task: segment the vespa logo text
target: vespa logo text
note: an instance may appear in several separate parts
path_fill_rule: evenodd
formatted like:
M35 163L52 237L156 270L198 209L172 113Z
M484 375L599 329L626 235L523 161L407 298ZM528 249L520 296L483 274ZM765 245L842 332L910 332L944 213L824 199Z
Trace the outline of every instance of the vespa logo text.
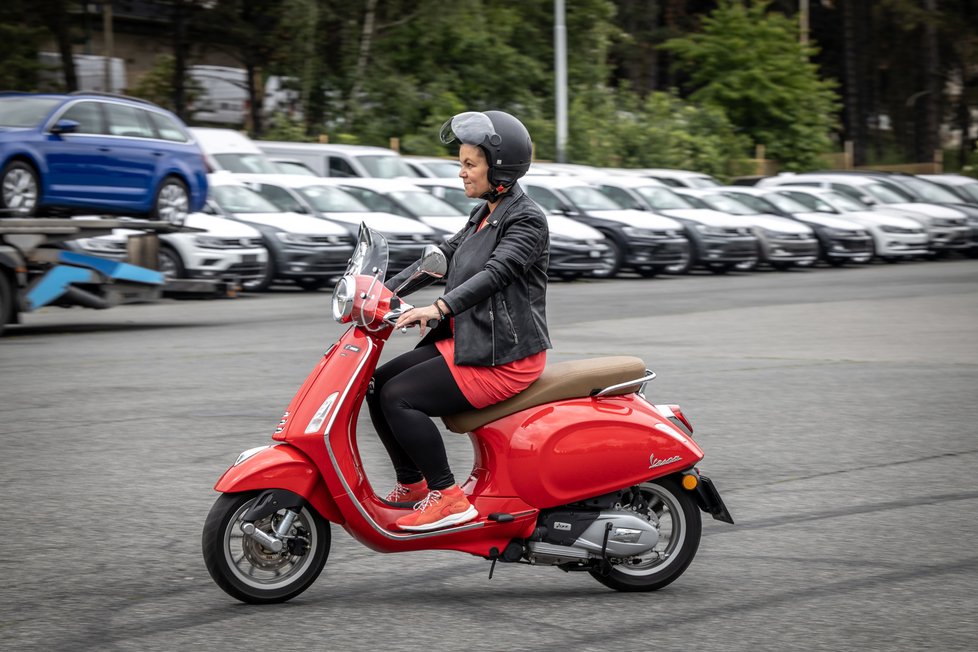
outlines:
M681 460L681 456L677 455L666 459L658 459L654 454L650 456L650 464L649 468L652 469L671 464Z

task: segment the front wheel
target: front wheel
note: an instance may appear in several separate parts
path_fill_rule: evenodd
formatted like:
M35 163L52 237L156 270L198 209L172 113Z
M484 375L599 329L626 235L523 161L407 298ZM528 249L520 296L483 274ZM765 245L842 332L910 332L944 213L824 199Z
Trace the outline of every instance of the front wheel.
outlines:
M596 580L612 589L625 592L653 591L665 587L679 577L693 560L700 541L702 524L700 510L691 492L682 488L678 481L670 478L644 483L639 486L640 499L634 499L640 503L638 514L648 519L659 532L659 542L654 549L643 555L617 563L608 568L596 568L589 571Z
M320 574L326 562L331 541L328 523L323 517L307 506L302 507L284 538L286 544L281 552L273 552L241 530L242 518L253 506L261 492L223 494L216 501L206 519L202 537L202 549L205 563L211 576L221 589L233 597L246 603L261 604L284 602L298 595L308 588ZM279 511L255 522L255 527L270 535L279 525L286 514L286 510Z

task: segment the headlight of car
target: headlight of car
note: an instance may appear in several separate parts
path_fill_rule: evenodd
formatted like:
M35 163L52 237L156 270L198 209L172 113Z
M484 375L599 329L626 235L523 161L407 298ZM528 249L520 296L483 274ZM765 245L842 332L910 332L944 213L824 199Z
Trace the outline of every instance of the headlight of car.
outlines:
M285 232L278 232L274 235L280 240L286 243L290 244L308 246L317 244L314 236L306 234L300 234Z
M651 238L656 237L656 232L650 229L646 229L628 226L625 226L621 228L623 232L630 237Z
M729 235L725 229L721 227L719 227L701 224L695 224L695 229L704 235L721 236L727 236Z
M345 323L350 321L352 312L353 304L356 288L356 281L354 277L350 276L344 276L338 280L334 288L332 299L332 311L334 320L341 323Z
M110 240L105 240L97 238L76 239L76 244L81 248L87 251L105 253L111 253L118 254L126 251L127 247L126 242Z
M221 249L228 248L228 245L219 237L203 235L194 236L194 242L200 247L204 248Z

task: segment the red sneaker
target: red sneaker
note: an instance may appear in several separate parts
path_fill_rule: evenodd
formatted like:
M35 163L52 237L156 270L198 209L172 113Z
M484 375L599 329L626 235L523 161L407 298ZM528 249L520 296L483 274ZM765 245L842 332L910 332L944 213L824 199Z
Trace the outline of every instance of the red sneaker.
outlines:
M382 501L394 507L407 508L413 508L415 504L424 499L428 494L428 489L425 479L416 483L404 484L397 482L392 490Z
M449 488L431 491L424 499L415 505L414 512L398 519L395 524L400 529L410 531L427 531L464 523L477 517L478 513L475 507L471 505L461 488L456 485Z

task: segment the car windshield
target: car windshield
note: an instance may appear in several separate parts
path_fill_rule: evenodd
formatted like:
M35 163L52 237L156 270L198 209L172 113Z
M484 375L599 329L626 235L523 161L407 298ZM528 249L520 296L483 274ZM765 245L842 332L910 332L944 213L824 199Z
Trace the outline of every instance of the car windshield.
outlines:
M716 180L710 177L701 177L695 176L683 179L688 187L699 188L706 188L715 187L721 185Z
M912 198L899 191L880 183L871 183L864 186L865 190L883 204L891 204L913 202Z
M482 200L475 198L471 198L466 195L464 190L453 188L445 188L443 191L443 196L442 198L464 214L467 214L478 205L482 203Z
M357 157L357 161L361 163L368 172L370 177L381 178L414 177L420 176L397 155L366 155Z
M760 211L754 209L742 202L718 193L700 196L700 198L711 207L716 210L735 215L747 215L758 214Z
M974 183L967 183L956 186L956 188L970 197L972 202L978 202L978 182Z
M753 209L758 213L777 213L779 208L765 198L738 192L731 192L729 197L746 206Z
M563 188L562 191L576 206L585 211L596 210L622 210L621 206L602 193L596 188L582 185Z
M318 177L319 175L305 165L301 163L290 161L273 161L274 164L280 172L287 174L291 174L307 176Z
M688 209L693 207L691 203L667 188L652 186L637 187L636 190L652 208L657 210L680 209Z
M787 197L787 196L775 193L765 195L765 199L769 201L782 211L786 212L793 215L795 214L809 212L813 210L817 210L814 205L815 199L809 196L804 196L796 198ZM802 197L809 197L812 201L811 205L808 205ZM826 205L826 208L831 208Z
M340 188L327 186L307 186L297 190L309 203L315 210L325 212L369 212L370 210L367 206L351 194Z
M272 161L267 159L264 155L251 153L227 153L223 154L215 154L214 157L222 168L233 173L250 173L273 174L281 172Z
M904 177L900 176L898 181L908 187L923 199L928 202L945 203L960 203L960 201L954 194L937 184L924 180L911 177Z
M390 193L391 197L400 202L410 207L415 214L426 216L445 216L456 217L463 214L450 204L437 197L423 191L396 191Z
M454 178L458 176L461 166L458 161L427 161L421 164L437 177L446 178Z
M214 199L221 208L231 213L277 213L282 212L266 199L256 192L243 186L227 185L211 185L209 191Z
M57 98L43 98L23 96L0 98L0 127L11 128L28 128L38 125L49 113L53 108L64 100Z
M839 192L832 191L824 193L825 199L832 204L834 208L844 211L863 211L868 209L868 205L854 198Z

